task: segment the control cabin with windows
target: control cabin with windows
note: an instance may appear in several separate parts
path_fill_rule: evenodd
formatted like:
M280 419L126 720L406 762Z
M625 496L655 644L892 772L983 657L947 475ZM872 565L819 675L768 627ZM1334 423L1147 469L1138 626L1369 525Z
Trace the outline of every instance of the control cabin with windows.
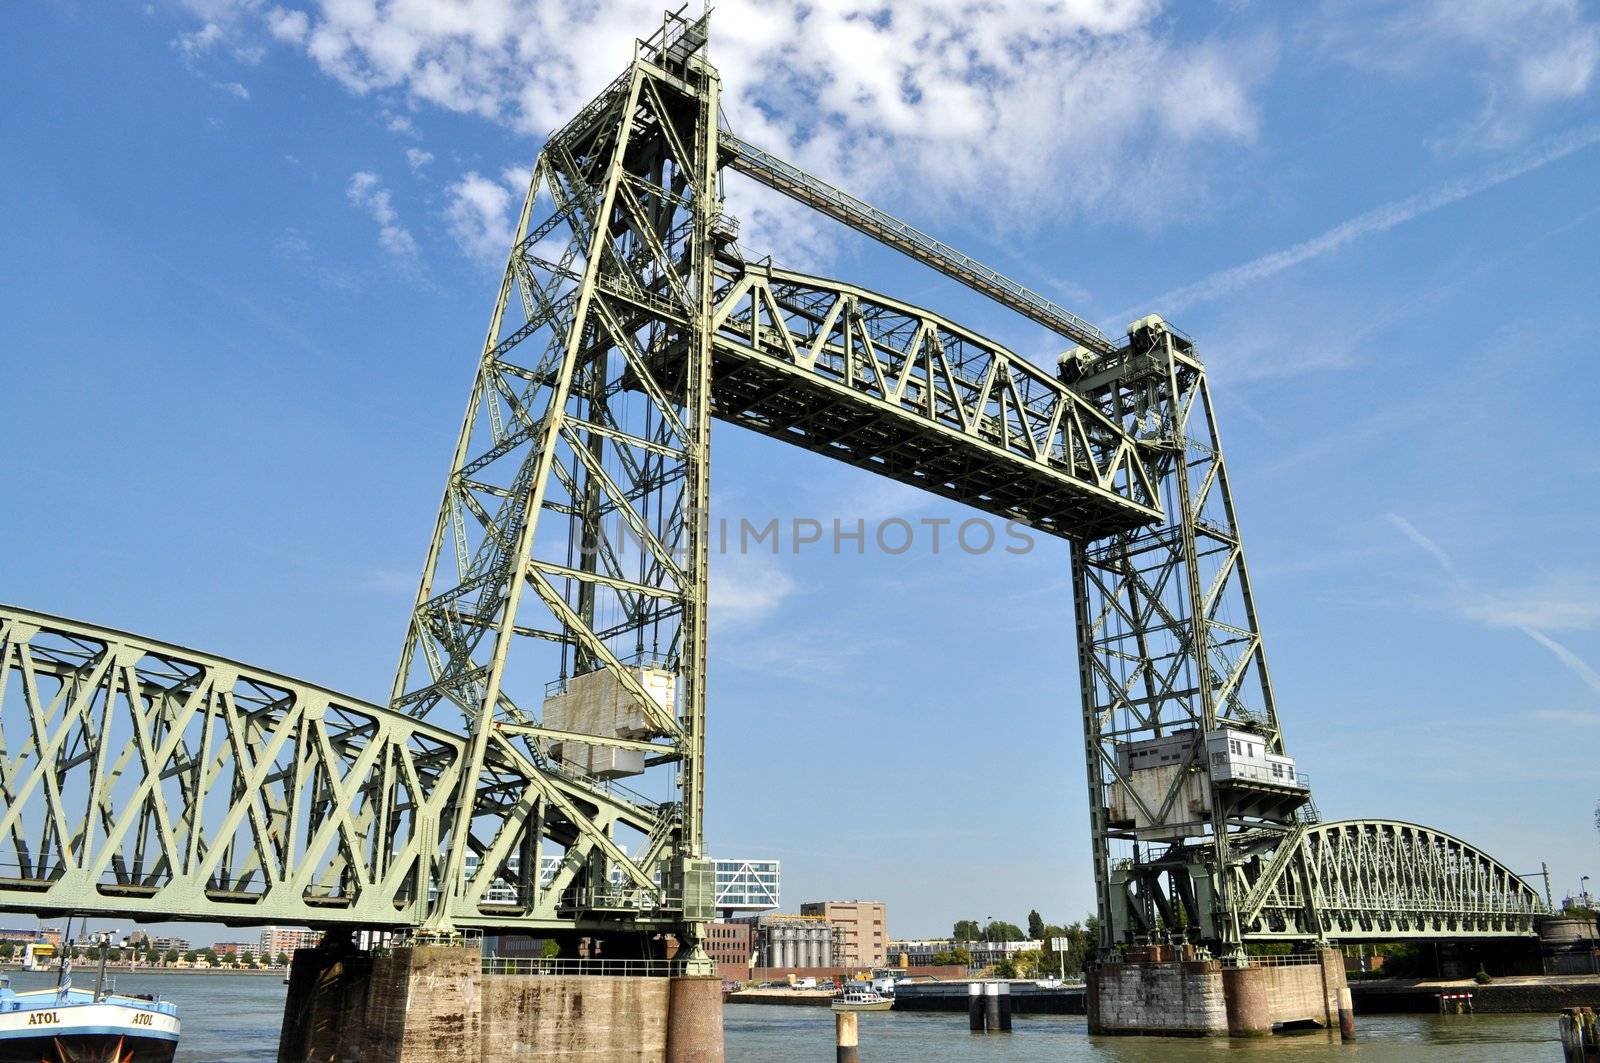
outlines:
M1307 784L1291 757L1271 752L1266 737L1252 731L1225 726L1206 735L1202 747L1199 732L1187 728L1158 738L1122 744L1117 751L1117 770L1125 781L1112 784L1109 805L1111 827L1131 832L1141 841L1169 841L1202 835L1213 811L1212 784L1226 796L1231 816L1257 818L1286 824L1307 798Z

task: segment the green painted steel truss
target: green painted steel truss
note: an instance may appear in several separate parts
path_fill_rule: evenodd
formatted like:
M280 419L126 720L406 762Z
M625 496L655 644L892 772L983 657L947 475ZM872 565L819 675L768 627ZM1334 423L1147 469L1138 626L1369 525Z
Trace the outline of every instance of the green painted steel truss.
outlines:
M546 142L536 162L481 351L387 707L176 647L20 610L0 610L0 907L22 911L313 925L509 928L606 936L635 948L658 931L676 933L693 959L713 898L703 836L711 419L721 419L1070 541L1095 868L1105 947L1193 916L1188 937L1227 948L1255 938L1526 932L1537 897L1487 858L1437 832L1397 824L1308 824L1293 809L1211 786L1209 812L1191 809L1183 774L1162 794L1134 793L1144 820L1162 829L1160 845L1110 817L1110 789L1128 781L1117 752L1129 742L1244 726L1278 754L1284 745L1205 371L1189 338L1151 317L1114 343L1077 316L931 237L718 128L720 79L705 55L706 21L669 15L623 73ZM862 287L745 260L722 202L722 171L731 167L1079 343L1054 374L948 318ZM1180 767L1192 776L1207 771L1196 742Z
M1515 873L1475 847L1447 833L1416 824L1382 820L1340 820L1302 828L1279 840L1265 838L1239 846L1234 871L1246 941L1322 938L1344 941L1528 936L1536 933L1536 919L1549 913L1539 893Z
M420 920L439 881L438 823L452 799L464 760L462 737L312 684L132 635L7 607L0 611L0 905L10 910L289 924L409 925Z

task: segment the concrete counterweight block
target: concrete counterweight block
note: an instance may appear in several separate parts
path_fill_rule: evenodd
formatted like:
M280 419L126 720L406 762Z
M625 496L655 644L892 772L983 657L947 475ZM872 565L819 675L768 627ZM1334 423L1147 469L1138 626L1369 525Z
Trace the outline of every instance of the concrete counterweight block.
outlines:
M721 981L719 977L681 976L670 978L665 1063L724 1063L723 1018L723 1002Z
M1227 1019L1227 1033L1233 1037L1265 1037L1271 1035L1273 1027L1270 970L1260 967L1227 967L1222 970Z

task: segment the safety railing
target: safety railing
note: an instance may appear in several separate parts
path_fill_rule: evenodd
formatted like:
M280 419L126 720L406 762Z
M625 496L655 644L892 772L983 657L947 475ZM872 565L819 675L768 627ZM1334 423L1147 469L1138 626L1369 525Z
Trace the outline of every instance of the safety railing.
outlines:
M1316 965L1321 963L1321 953L1309 952L1268 955L1248 955L1225 957L1221 959L1222 966L1239 968L1252 967L1278 967Z
M668 977L680 975L685 971L685 961L658 959L605 959L484 956L482 963L482 973L489 975L655 977Z

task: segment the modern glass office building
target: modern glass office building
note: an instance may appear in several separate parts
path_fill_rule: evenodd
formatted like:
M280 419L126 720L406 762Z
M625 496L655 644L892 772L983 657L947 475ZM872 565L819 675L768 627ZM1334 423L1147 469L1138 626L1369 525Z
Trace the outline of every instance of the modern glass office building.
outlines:
M780 862L776 860L746 859L713 859L716 886L715 907L724 919L776 909L781 904ZM492 903L513 903L516 898L514 886L501 880L489 888L487 899ZM560 857L547 855L541 859L541 882L547 885L554 879ZM464 877L471 879L478 871L478 854L468 853L465 858ZM513 853L507 860L508 871L515 876L519 867L519 857ZM612 879L620 886L624 877L620 868L612 868Z
M754 859L714 859L715 881L715 906L725 920L738 915L777 909L781 902L779 861Z

